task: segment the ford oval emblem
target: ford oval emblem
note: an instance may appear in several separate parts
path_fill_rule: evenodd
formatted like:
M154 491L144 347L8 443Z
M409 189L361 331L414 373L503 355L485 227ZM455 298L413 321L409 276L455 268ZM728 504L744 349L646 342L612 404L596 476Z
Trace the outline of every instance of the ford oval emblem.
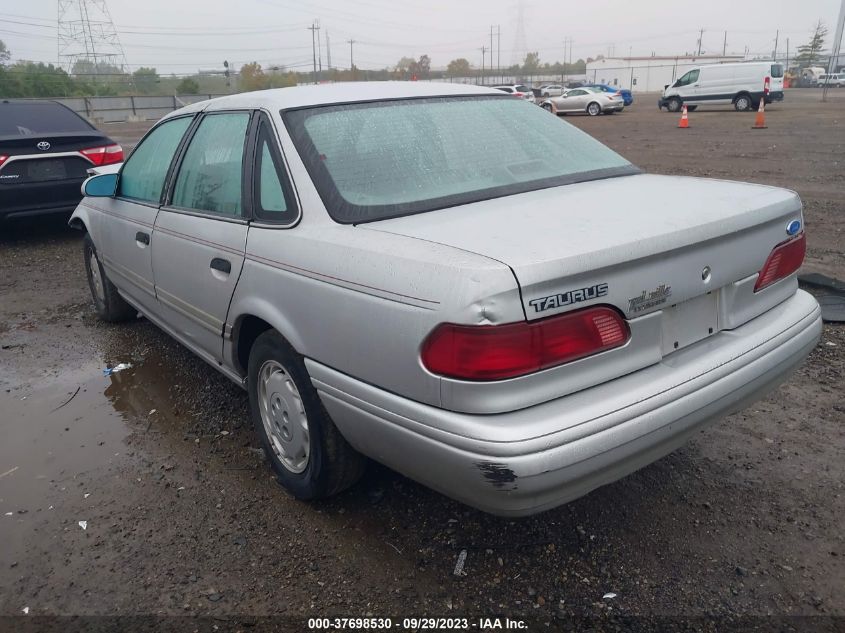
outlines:
M51 145L49 142L45 141L40 141L42 142L37 143L36 148L42 151L46 151L50 149Z
M795 236L800 232L801 228L801 221L796 219L792 221L788 224L786 228L786 232L788 236Z

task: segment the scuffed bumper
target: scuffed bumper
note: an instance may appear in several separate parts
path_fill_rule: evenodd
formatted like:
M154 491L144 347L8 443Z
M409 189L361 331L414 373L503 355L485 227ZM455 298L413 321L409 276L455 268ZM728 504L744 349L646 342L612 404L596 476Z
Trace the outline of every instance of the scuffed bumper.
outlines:
M522 410L496 415L471 415L452 412L414 402L363 383L310 360L306 361L314 384L338 428L357 450L420 482L469 505L494 514L513 516L529 515L560 505L624 476L675 450L700 428L759 399L789 376L817 344L822 328L819 307L811 296L799 290L793 297L737 329L720 333L666 357L661 363L575 394ZM532 438L523 432L538 416L554 423L556 432Z

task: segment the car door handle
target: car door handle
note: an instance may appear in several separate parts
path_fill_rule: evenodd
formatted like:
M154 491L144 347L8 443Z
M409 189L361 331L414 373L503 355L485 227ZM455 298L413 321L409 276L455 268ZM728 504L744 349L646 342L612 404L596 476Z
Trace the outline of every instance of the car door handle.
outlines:
M149 245L150 241L150 234L142 232L137 232L135 237L136 241L140 243L145 245Z
M231 273L231 262L227 260L220 258L213 258L210 264L210 268L227 274Z

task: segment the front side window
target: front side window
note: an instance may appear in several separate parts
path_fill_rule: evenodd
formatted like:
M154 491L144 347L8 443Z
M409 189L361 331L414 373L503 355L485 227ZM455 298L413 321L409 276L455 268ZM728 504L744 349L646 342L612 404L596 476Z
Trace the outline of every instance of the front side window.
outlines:
M200 123L183 157L174 188L171 204L175 207L237 217L243 216L242 188L244 148L250 117L248 112L208 114Z
M576 182L639 172L629 162L582 131L521 100L504 97L443 97L304 108L283 113L288 130L329 212L337 222L352 223L384 219Z
M174 155L185 132L192 121L192 117L182 117L164 122L149 133L133 151L120 173L119 186L119 196L152 203L157 205L160 201L163 185Z
M677 87L689 85L695 83L698 79L700 71L697 69L688 72L681 77L676 84Z

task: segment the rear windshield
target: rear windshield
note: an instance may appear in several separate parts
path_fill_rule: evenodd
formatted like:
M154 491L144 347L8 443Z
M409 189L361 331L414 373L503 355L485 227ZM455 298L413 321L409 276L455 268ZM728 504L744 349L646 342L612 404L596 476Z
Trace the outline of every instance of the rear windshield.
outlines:
M52 133L90 131L94 129L83 119L67 108L58 104L31 103L6 103L0 102L0 136L21 136L42 135Z
M284 121L331 216L340 223L358 223L428 211L532 190L639 172L629 162L582 131L526 101L494 96L486 97L443 97L317 107L283 112Z
M783 66L779 64L773 64L770 71L772 78L782 78L784 75Z

